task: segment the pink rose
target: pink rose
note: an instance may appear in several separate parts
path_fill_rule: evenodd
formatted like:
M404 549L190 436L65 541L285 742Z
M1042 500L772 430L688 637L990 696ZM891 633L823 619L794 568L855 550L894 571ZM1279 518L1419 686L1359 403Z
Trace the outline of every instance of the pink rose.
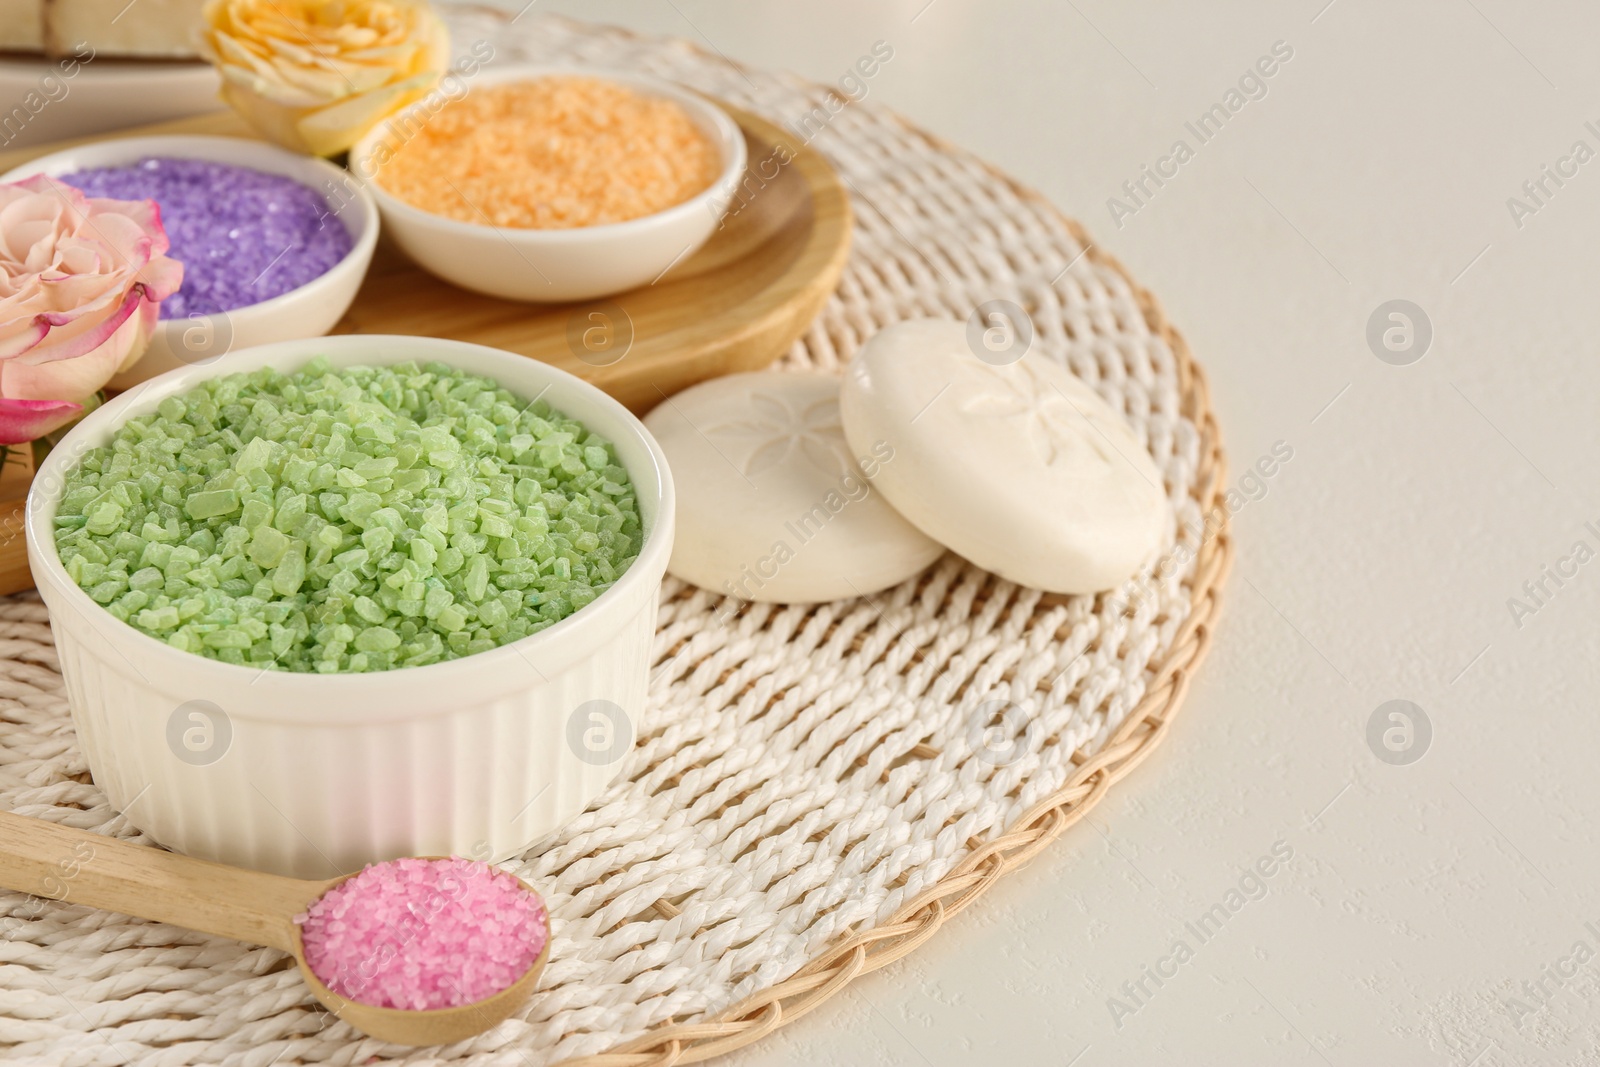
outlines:
M82 410L79 401L100 390L113 375L133 364L145 351L157 321L158 303L180 286L184 266L165 256L169 243L155 202L87 198L82 192L41 174L14 184L0 184L0 445L30 441L70 421Z

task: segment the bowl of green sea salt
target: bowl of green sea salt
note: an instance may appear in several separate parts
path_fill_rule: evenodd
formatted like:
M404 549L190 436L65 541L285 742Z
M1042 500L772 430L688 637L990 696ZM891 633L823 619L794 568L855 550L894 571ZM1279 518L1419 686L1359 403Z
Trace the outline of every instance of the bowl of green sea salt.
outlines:
M188 854L298 877L320 877L404 855L511 856L578 813L620 770L643 710L659 588L672 544L673 489L664 456L642 424L617 402L574 376L522 356L464 343L426 338L348 335L240 349L224 365L182 369L141 384L90 414L45 459L31 489L26 517L30 566L49 611L77 731L94 778L114 806L158 842Z

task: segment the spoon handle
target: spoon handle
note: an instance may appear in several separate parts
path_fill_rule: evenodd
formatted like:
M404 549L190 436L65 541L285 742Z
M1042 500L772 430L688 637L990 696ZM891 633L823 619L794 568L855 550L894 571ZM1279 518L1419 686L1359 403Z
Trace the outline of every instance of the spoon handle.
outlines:
M298 880L226 866L6 812L0 812L0 886L61 902L81 904L292 952L295 948L292 919L327 888L328 883Z

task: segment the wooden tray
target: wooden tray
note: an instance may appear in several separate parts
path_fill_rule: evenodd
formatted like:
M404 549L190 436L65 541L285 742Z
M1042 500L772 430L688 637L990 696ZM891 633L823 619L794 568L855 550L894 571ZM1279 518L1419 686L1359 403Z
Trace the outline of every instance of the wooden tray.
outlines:
M468 292L428 275L382 238L368 275L353 304L333 332L410 334L455 339L493 346L551 363L595 384L641 414L675 392L709 377L764 367L787 349L812 321L837 284L850 248L851 214L847 192L827 160L773 124L740 109L723 105L745 131L750 169L724 224L703 247L649 286L602 300L573 304L523 304ZM0 154L0 172L67 146L107 138L168 134L254 136L233 112L223 112ZM23 539L21 498L0 486L0 595L32 587Z

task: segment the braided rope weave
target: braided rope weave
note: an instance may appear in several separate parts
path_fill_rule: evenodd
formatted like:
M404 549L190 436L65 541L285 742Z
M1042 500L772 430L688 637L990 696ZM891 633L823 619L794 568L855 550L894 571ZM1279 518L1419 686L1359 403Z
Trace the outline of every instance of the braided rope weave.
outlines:
M841 287L781 365L838 369L865 337L892 321L923 315L965 318L984 300L1010 299L1029 309L1039 350L1063 361L1128 417L1163 472L1177 519L1172 570L1127 606L1108 598L1059 597L1005 583L949 554L920 577L872 598L814 606L749 605L729 619L724 599L669 579L663 592L650 705L621 778L572 824L530 849L519 870L547 896L557 949L527 1015L461 1044L411 1054L412 1061L491 1067L669 1067L729 1052L808 1012L859 975L895 961L1073 824L1160 742L1208 645L1231 549L1221 504L1225 463L1201 372L1155 300L1049 204L985 165L865 102L843 105L814 141L837 165L855 199L857 236ZM358 1064L405 1053L356 1033L317 1009L284 954L98 911L0 894L0 1056L74 1067L129 1063ZM32 596L0 601L0 807L137 840L91 782L73 735L43 607ZM491 38L502 56L639 69L691 85L789 125L826 101L830 88L738 67L689 45L568 23L459 7L452 15L457 42ZM1021 707L1029 723L1003 761L983 757L984 730L997 703Z

